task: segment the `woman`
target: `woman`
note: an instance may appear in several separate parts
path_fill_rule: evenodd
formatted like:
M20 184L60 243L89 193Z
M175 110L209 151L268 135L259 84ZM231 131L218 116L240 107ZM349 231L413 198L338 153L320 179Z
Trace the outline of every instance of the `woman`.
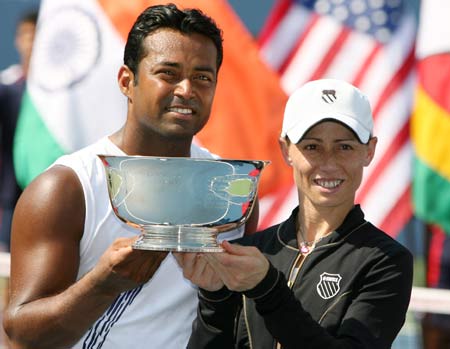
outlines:
M377 138L372 136L373 126L372 112L367 98L355 87L343 81L325 79L309 82L292 94L286 106L280 143L285 160L293 169L293 176L297 187L299 205L285 222L239 240L238 244L222 243L225 253L178 254L177 259L187 278L200 286L198 316L194 323L188 348L389 348L404 322L412 286L412 256L409 251L365 219L360 206L355 203L355 194L362 180L363 168L369 165L374 156Z

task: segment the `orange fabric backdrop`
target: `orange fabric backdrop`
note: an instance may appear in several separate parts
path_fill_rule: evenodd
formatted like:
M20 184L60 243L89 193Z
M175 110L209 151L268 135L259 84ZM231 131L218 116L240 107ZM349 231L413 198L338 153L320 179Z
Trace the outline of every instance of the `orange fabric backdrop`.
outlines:
M270 70L260 58L257 44L228 3L223 0L187 0L183 1L170 1L184 8L192 7L199 8L215 20L224 33L224 61L220 71L216 95L211 117L206 127L196 136L199 142L213 152L225 158L270 160L272 162L263 173L259 189L260 196L266 195L291 182L291 169L284 163L277 141L281 127L283 111L287 97L281 88L277 74ZM161 3L161 1L137 0L98 0L125 41L128 32L139 13L148 6Z

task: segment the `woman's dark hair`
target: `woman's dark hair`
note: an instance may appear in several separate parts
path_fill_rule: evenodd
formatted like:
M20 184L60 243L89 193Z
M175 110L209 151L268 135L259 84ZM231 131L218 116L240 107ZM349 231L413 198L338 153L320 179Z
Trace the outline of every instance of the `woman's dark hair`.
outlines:
M180 10L174 4L158 5L149 7L140 14L129 33L124 53L124 65L125 63L136 76L139 63L146 54L143 44L144 39L151 33L161 28L170 28L186 34L192 34L194 33L204 35L212 40L217 50L217 70L219 70L223 59L222 32L213 20L198 9L190 9Z

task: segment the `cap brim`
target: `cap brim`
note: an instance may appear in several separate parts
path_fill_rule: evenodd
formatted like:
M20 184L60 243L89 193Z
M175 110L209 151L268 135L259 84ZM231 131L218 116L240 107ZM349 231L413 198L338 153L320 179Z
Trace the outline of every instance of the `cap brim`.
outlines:
M338 115L334 114L333 116L325 115L319 115L313 118L310 118L308 123L299 123L290 129L286 131L282 132L282 137L287 136L291 142L295 144L298 143L311 128L321 122L329 120L335 120L345 125L351 129L362 143L367 143L370 137L370 132L367 130L353 118L346 115Z

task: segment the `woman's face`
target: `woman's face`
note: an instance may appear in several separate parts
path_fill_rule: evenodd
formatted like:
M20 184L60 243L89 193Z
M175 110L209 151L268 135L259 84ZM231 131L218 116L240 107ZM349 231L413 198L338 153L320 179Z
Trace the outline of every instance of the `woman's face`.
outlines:
M311 128L299 143L293 144L283 139L279 140L286 160L293 168L294 179L297 186L300 198L316 207L338 207L342 205L349 207L353 206L356 191L361 184L364 167L369 165L374 155L377 139L373 138L366 144L361 144L353 132L339 123L331 121L324 121Z

